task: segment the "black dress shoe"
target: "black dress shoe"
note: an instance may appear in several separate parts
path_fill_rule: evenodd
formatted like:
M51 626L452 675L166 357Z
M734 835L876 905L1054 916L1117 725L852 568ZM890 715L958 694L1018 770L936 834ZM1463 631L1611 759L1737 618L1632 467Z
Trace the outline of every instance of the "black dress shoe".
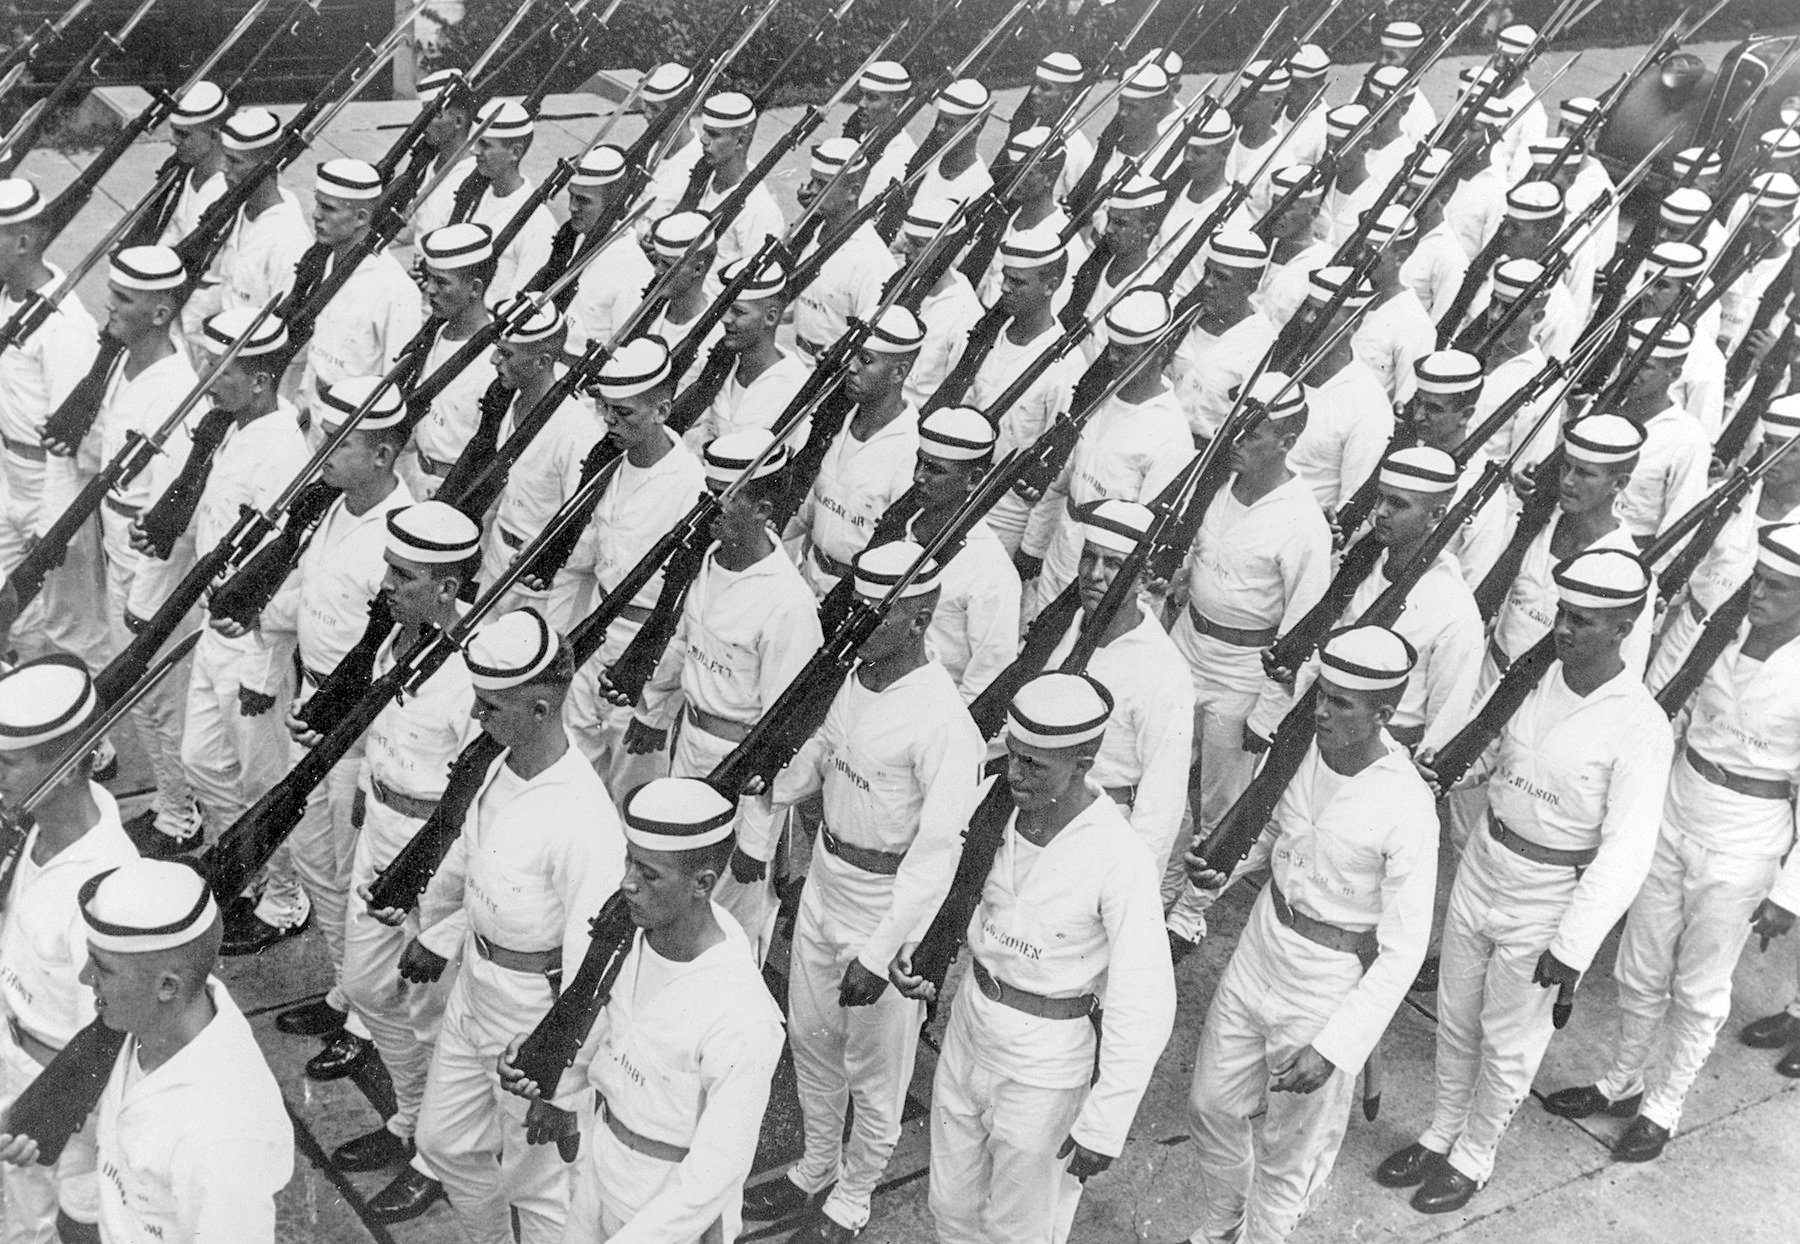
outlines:
M1778 1073L1786 1077L1800 1079L1800 1043L1789 1049L1776 1063L1775 1068Z
M1661 1155L1672 1134L1666 1128L1640 1115L1633 1119L1613 1146L1612 1153L1615 1159L1625 1162L1647 1162Z
M1166 930L1172 964L1177 966L1197 949L1198 943L1177 933L1173 929Z
M441 1183L409 1166L367 1202L367 1217L370 1222L385 1224L404 1222L423 1215L433 1203L445 1197Z
M311 1002L291 1008L277 1015L273 1024L278 1031L288 1035L328 1037L343 1030L347 1017L346 1013L330 1006L322 997Z
M1376 1168L1375 1177L1377 1183L1385 1187L1396 1188L1414 1187L1422 1183L1430 1172L1446 1158L1416 1142L1391 1154Z
M1547 1112L1560 1117L1572 1119L1583 1119L1602 1113L1619 1118L1630 1118L1636 1115L1643 1096L1641 1092L1617 1101L1611 1101L1593 1085L1572 1087L1552 1093L1544 1099L1543 1106Z
M1457 1211L1465 1207L1479 1189L1479 1185L1472 1179L1458 1171L1447 1160L1436 1165L1428 1175L1424 1183L1410 1200L1415 1211L1426 1214L1439 1214Z
M1424 959L1418 972L1409 988L1409 992L1433 992L1437 989L1439 980L1440 957L1433 953Z
M354 1073L374 1054L373 1042L353 1035L345 1031L332 1038L322 1050L306 1063L304 1070L307 1077L316 1081L328 1081L346 1077Z
M1751 1048L1768 1049L1780 1049L1800 1042L1800 1020L1784 1011L1749 1022L1741 1029L1739 1035L1740 1041Z
M221 954L227 956L240 956L256 954L287 939L301 935L311 918L289 928L279 928L269 924L255 916L253 906L240 909L242 915L226 918Z
M829 1188L816 1195L808 1195L784 1175L745 1190L741 1216L748 1221L768 1221L786 1218L821 1202Z
M822 1209L815 1209L811 1214L789 1238L787 1244L850 1244L862 1235L863 1229L846 1227L825 1215Z
M330 1162L335 1169L345 1172L364 1172L385 1169L409 1161L414 1153L414 1142L396 1135L382 1126L339 1146L330 1155Z

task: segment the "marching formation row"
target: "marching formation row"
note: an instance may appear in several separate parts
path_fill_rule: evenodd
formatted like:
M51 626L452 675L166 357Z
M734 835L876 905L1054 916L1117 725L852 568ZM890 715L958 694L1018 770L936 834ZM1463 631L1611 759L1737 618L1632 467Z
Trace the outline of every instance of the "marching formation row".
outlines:
M807 1244L857 1239L897 1137L922 1023L961 960L931 1100L930 1208L942 1241L1065 1241L1083 1183L1115 1160L1175 1021L1176 972L1225 886L1268 876L1203 1023L1189 1105L1201 1166L1193 1241L1282 1241L1326 1185L1359 1080L1377 1103L1381 1037L1409 988L1438 991L1435 1109L1375 1174L1427 1214L1462 1208L1494 1174L1504 1134L1606 936L1624 916L1614 1063L1546 1108L1631 1117L1618 1158L1657 1157L1729 1011L1731 972L1750 933L1785 934L1800 908L1792 848L1800 745L1800 399L1787 391L1800 277L1800 116L1723 161L1716 145L1653 155L1616 184L1590 148L1627 87L1678 45L1680 21L1603 98L1548 102L1527 76L1572 7L1541 31L1509 26L1440 119L1418 84L1468 24L1392 22L1352 101L1329 102L1330 54L1278 25L1242 67L1189 95L1178 54L1046 55L1018 111L999 120L976 73L1001 31L938 83L917 83L887 41L844 88L753 157L765 97L713 89L728 57L656 68L634 91L645 132L525 178L541 97L485 100L478 75L431 74L416 118L382 160L320 163L309 214L283 181L363 63L284 123L200 80L165 102L176 154L77 272L44 258L100 174L51 200L27 179L0 180L0 612L21 662L0 677L0 784L7 806L0 986L7 1241L269 1241L294 1152L281 1094L213 966L318 927L333 969L330 993L275 1020L325 1043L306 1073L332 1079L380 1058L397 1109L330 1157L342 1171L396 1171L369 1214L399 1223L444 1200L475 1242L735 1240L744 1221L789 1219ZM744 1189L783 1046L799 1081L806 1152L785 1175ZM130 728L151 760L155 806L128 826L104 786L112 730ZM787 221L766 180L854 92L843 135L812 141L799 219ZM1745 1030L1800 1075L1800 1003ZM1440 837L1460 858L1436 936ZM104 323L73 288L104 261ZM760 974L774 947L787 955L784 1010ZM1650 177L1652 210L1623 228L1621 206Z

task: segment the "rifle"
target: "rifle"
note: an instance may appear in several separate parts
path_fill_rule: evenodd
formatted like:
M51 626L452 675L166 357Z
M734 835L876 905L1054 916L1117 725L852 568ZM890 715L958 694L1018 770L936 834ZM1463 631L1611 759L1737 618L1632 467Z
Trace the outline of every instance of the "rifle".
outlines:
M762 246L744 262L670 352L671 375L679 381L691 368L705 339L753 280L761 276L775 259L780 242L768 237ZM693 427L710 406L736 365L737 354L726 349L722 340L713 345L700 375L678 391L673 400L667 423L679 436Z
M97 1104L126 1035L107 1027L101 1017L77 1032L6 1109L1 1127L8 1134L29 1136L38 1144L38 1165L52 1166ZM77 736L48 772L22 797L17 808L0 807L0 857L0 893L9 893L32 823L32 812L48 794L81 765L106 734L191 652L198 639L197 633L181 640L133 687L104 708Z
M206 393L221 370L232 361L273 309L271 300L247 331L224 351L156 430L147 438L135 432L127 433L126 443L102 470L88 479L75 498L27 552L7 579L21 608L35 598L50 571L63 563L69 543L93 517L107 493L136 479Z
M1687 544L1668 561L1657 578L1657 594L1666 603L1672 601L1715 545L1725 526L1747 497L1752 487L1791 451L1795 442L1789 439L1762 453L1754 464L1740 464L1703 499L1660 532L1641 555L1646 565L1654 566L1685 539Z
M1656 694L1655 699L1667 716L1673 719L1702 684L1713 663L1734 636L1747 615L1754 583L1746 581L1705 622L1693 648L1669 680Z
M271 28L270 32L229 83L222 88L227 98L235 98L254 72L279 41L292 34L297 34L304 14L311 13L315 18L319 16L319 0L291 0L290 5Z
M32 151L48 124L72 95L83 77L97 70L100 62L112 52L122 50L124 44L158 0L143 0L116 32L103 31L45 96L34 103L0 142L0 177L10 177L21 161Z
M91 6L94 0L75 0L53 21L41 17L38 27L0 57L0 75L5 75L16 82L30 62L46 47L59 40L68 27Z

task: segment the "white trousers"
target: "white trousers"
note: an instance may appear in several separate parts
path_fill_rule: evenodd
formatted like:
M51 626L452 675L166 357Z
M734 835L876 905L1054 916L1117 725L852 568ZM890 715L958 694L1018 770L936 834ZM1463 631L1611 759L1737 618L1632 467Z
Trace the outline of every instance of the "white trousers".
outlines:
M37 597L22 611L13 628L13 641L24 657L62 651L79 657L95 672L113 655L107 619L104 568L97 521L90 520L69 543L63 563L48 573ZM34 533L34 520L43 501L45 470L75 471L70 464L27 460L0 448L0 496L0 569L9 573L24 556Z
M432 1056L456 962L449 963L441 980L426 985L402 979L397 967L408 940L417 934L416 915L400 928L390 927L374 919L354 892L372 879L425 822L405 816L370 798L365 798L363 828L356 841L345 921L342 987L345 998L366 1025L392 1081L396 1102L396 1112L386 1120L387 1130L402 1138L414 1137ZM379 841L387 848L377 853L371 844Z
M573 1176L567 1224L561 1244L602 1244L623 1230L645 1204L675 1178L679 1165L641 1154L621 1144L598 1116L583 1135L581 1156ZM719 1216L703 1234L690 1240L670 1240L667 1244L724 1244L736 1240L741 1229L742 1182L732 1185L719 1200Z
M1724 855L1665 824L1647 880L1629 910L1614 972L1619 990L1619 1019L1613 1065L1597 1086L1612 1101L1645 1092L1640 1114L1674 1133L1679 1123L1683 1100L1704 1064L1730 1012L1733 970L1751 931L1750 916L1771 889L1780 869L1780 859ZM1661 1036L1661 1058L1654 1057Z
M528 1103L500 1088L495 1060L513 1038L528 1033L549 1008L555 991L546 978L501 969L468 951L453 983L429 1070L416 1138L420 1154L437 1174L470 1244L514 1244L512 1213L519 1218L519 1244L561 1244L569 1201L570 1176L554 1145L529 1145L524 1134ZM584 1127L591 1111L582 1109Z
M1447 1154L1456 1170L1480 1184L1491 1178L1499 1141L1529 1091L1554 1031L1550 1017L1557 992L1532 980L1539 957L1549 947L1576 886L1574 869L1533 863L1509 851L1484 832L1471 838L1453 884L1440 949L1435 1103L1432 1122L1418 1142L1435 1153Z
M318 918L333 972L333 984L326 998L334 1009L347 1010L343 987L345 929L353 853L357 831L352 819L358 775L365 747L361 740L331 768L325 779L309 792L301 817L288 839L295 877ZM296 764L306 755L307 748L291 742L291 762ZM288 902L287 895L277 895L273 902ZM271 876L268 889L273 889L278 878Z
M612 705L599 691L599 679L607 660L614 656L613 644L617 642L617 627L630 625L624 621L617 623L606 647L577 672L564 706L564 724L571 739L603 781L616 804L639 785L669 772L670 758L667 748L635 756L625 751L624 738L634 713L631 708Z
M1087 1086L1057 1089L1024 1084L979 1065L969 1024L960 1022L961 1009L953 1009L944 1047L937 1063L932 1095L929 1204L940 1244L1054 1244L1060 1226L1071 1219L1082 1185L1067 1172L1067 1159L1056 1156L1087 1098Z
M821 917L810 886L801 906L791 952L789 990L789 1038L804 1121L805 1154L787 1175L802 1190L812 1194L837 1181L823 1211L842 1226L861 1229L869 1219L871 1197L899 1137L906 1094L912 1077L924 1006L887 987L873 1005L847 1009L838 1004L839 985L858 947ZM854 1100L854 1117L848 1141L844 1139L846 1109Z
M1258 900L1212 1000L1201 1032L1189 1100L1201 1173L1200 1194L1201 1224L1191 1238L1206 1244L1273 1244L1286 1239L1323 1191L1346 1131L1356 1068L1334 1070L1324 1085L1311 1094L1273 1093L1268 1087L1273 1070L1310 1044L1363 972L1355 956L1321 947L1280 926L1266 891ZM1266 1110L1262 1120L1262 1157L1258 1158L1253 1131L1253 1117Z
M160 830L174 835L191 826L195 802L182 759L184 719L192 657L191 653L143 696L129 714L141 744L149 758L156 786L155 823ZM106 579L108 604L107 619L114 651L122 651L134 638L123 620L136 562L147 560L128 546L118 547L124 537L113 538L114 527L108 526ZM179 640L194 628L195 620L191 613L169 638Z
M59 1209L77 1222L92 1224L98 1220L98 1191L96 1169L95 1115L90 1114L81 1129L72 1136L56 1163L50 1166L0 1164L0 1189L4 1195L4 1244L57 1244L56 1218ZM44 1068L16 1045L8 1026L0 1022L0 1073L4 1101L9 1105Z

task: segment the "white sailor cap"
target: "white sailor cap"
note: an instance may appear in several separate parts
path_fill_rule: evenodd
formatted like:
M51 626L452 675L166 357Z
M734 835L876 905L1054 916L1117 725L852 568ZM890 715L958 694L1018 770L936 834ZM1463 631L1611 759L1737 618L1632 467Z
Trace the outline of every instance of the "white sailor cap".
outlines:
M77 733L100 706L88 669L78 658L64 654L55 654L22 663L0 676L0 752L18 751Z
M189 128L218 122L230 112L231 102L222 88L210 81L201 80L181 96L169 119L171 125Z
M1102 683L1087 674L1051 671L1035 676L1018 689L1007 709L1007 736L1025 745L1051 750L1064 750L1102 737L1115 701Z
M1361 104L1347 103L1328 110L1325 119L1326 132L1329 137L1341 139L1346 137L1367 120L1369 109Z
M1187 147L1210 147L1230 142L1237 133L1235 123L1226 108L1220 107L1212 110L1187 138Z
M595 187L610 184L618 180L623 175L626 163L623 151L613 144L600 144L588 150L580 157L570 181L570 186Z
M1800 436L1800 390L1776 398L1769 402L1759 423L1760 435L1764 441L1785 441Z
M1314 80L1325 75L1333 63L1329 54L1317 43L1303 43L1288 59L1285 65L1294 81Z
M468 560L480 550L481 527L460 511L443 501L429 500L389 511L386 517L386 554L415 564L438 565L459 563Z
M1262 81L1258 90L1258 94L1278 94L1286 91L1291 81L1290 73L1284 65L1277 65L1271 68L1269 59L1258 59L1251 62L1240 75L1240 85L1247 87L1260 77Z
M1763 172L1751 179L1749 197L1754 206L1792 209L1800 198L1800 185L1795 178L1784 172Z
M1496 300L1510 302L1520 297L1538 281L1544 270L1542 264L1535 260L1526 258L1507 259L1494 269L1492 280L1493 285L1492 296ZM1538 296L1547 296L1548 287L1539 287Z
M1520 23L1507 26L1500 31L1497 40L1497 48L1502 53L1512 57L1527 53L1538 38L1537 30L1528 25Z
M241 152L257 150L274 144L283 132L279 120L271 113L260 107L239 108L225 123L221 132L222 145L227 149Z
M1397 65L1379 65L1372 68L1366 76L1365 85L1371 99L1382 101L1403 88L1408 83L1409 75L1407 70Z
M98 873L82 884L77 899L87 927L87 940L91 946L110 953L143 954L169 951L201 939L219 919L219 910L204 878L194 866L177 861L139 858Z
M1353 269L1348 266L1338 265L1317 269L1309 274L1307 298L1321 303L1333 298L1353 275ZM1346 294L1341 303L1343 309L1352 310L1365 306L1374 298L1374 288L1370 281L1366 277Z
M565 330L565 319L553 300L546 300L540 305L533 305L521 319L516 315L526 301L526 296L520 293L502 313L508 321L501 331L500 340L506 344L528 346L537 345L554 340Z
M1465 351L1453 349L1433 350L1414 361L1414 368L1417 390L1426 393L1451 394L1473 393L1481 389L1483 382L1483 370L1481 362L1477 357Z
M647 102L660 103L673 99L691 86L694 80L691 70L677 62L665 62L651 70L644 79L640 98Z
M866 548L852 559L854 592L865 599L882 600L888 594L924 555L925 550L917 542L902 540ZM935 560L926 560L900 595L901 600L937 591L939 584L939 568Z
M1289 190L1297 186L1302 187L1295 196L1295 200L1300 202L1323 197L1323 181L1315 177L1315 165L1300 163L1285 166L1275 171L1271 179L1274 198L1280 198Z
M382 179L376 169L366 161L350 158L334 158L317 165L314 194L346 201L367 201L379 198L383 190Z
M187 278L180 257L169 247L152 245L126 247L114 252L109 261L108 281L119 288L147 291L166 291L179 289Z
M353 414L373 399L367 412L357 424L358 431L377 431L396 426L404 419L406 413L401 394L396 386L377 376L353 376L326 383L321 386L322 408L320 412L322 423L333 427L341 426Z
M1580 418L1567 425L1563 430L1565 455L1570 459L1606 466L1617 466L1636 461L1646 438L1645 431L1637 424L1616 414L1595 414Z
M1382 46L1399 50L1411 50L1422 45L1426 34L1420 24L1414 21L1400 20L1388 22L1384 27L1380 36L1380 42Z
M1686 280L1701 276L1707 264L1707 252L1703 247L1692 243L1676 241L1664 241L1656 244L1649 257L1647 265L1654 276L1678 280Z
M203 321L198 342L211 353L222 354L227 350L255 324L259 314L258 308L240 307L217 312ZM275 354L284 350L289 342L284 322L277 316L269 315L256 327L255 334L239 349L236 358L244 359Z
M426 266L441 271L453 271L485 263L494 257L492 232L485 226L470 221L442 226L425 234L420 243L421 256Z
M1712 209L1713 201L1711 196L1696 187L1676 187L1662 198L1659 210L1660 220L1665 224L1682 227L1690 227L1700 222Z
M1104 204L1109 213L1147 209L1163 204L1167 197L1166 189L1152 177L1139 173L1128 178Z
M883 308L862 345L864 349L873 353L899 355L914 353L921 347L925 334L924 326L915 313L900 305L893 305Z
M752 100L741 92L723 92L709 96L702 107L701 119L704 129L723 130L741 128L753 124L758 116Z
M1597 113L1600 106L1599 101L1591 97L1579 96L1572 96L1561 101L1558 107L1559 119L1575 124L1581 124Z
M961 206L961 201L941 196L917 198L908 208L902 221L901 234L917 240L928 240L938 235L956 215Z
M1756 566L1791 578L1800 578L1800 523L1779 523L1764 527L1759 531Z
M678 852L708 847L731 838L737 806L702 779L690 777L658 777L638 786L626 796L620 808L626 842L649 851Z
M1800 155L1800 133L1796 133L1793 128L1784 126L1766 131L1759 135L1758 143L1774 159L1783 160L1792 159Z
M561 639L535 609L527 607L511 611L479 627L465 647L465 660L474 688L487 691L503 690L528 684L552 667L561 649Z
M1636 554L1616 548L1586 550L1559 563L1552 572L1559 599L1563 604L1590 609L1637 609L1643 604L1651 584L1651 574Z
M1137 66L1130 72L1120 92L1120 98L1137 100L1159 98L1166 94L1169 88L1168 76L1160 67L1146 64Z
M938 409L925 416L919 423L920 453L948 461L984 461L992 456L997 439L997 430L979 410L964 406L953 406Z
M1302 386L1295 383L1289 374L1276 370L1265 370L1251 386L1248 401L1262 408L1264 417L1272 421L1307 416L1308 410ZM1234 401L1241 392L1241 385L1232 387L1231 395Z
M1481 102L1477 115L1478 122L1484 125L1499 127L1507 125L1511 120L1515 110L1510 100L1499 96L1491 96Z
M914 85L910 73L903 64L892 60L879 60L870 64L859 76L857 85L859 89L872 93L894 94L908 92Z
M1105 315L1105 323L1110 340L1121 345L1143 345L1154 341L1170 324L1171 312L1168 300L1159 290L1149 286L1138 286L1123 294Z
M1522 221L1536 221L1553 219L1563 211L1563 194L1554 184L1539 180L1521 182L1506 193L1506 213L1509 218Z
M34 184L22 178L0 178L0 227L21 223L32 219L41 214L45 202Z
M1332 632L1321 650L1321 677L1342 689L1356 691L1378 691L1403 686L1416 662L1417 652L1405 638L1390 629L1375 625L1354 625Z
M486 125L484 132L486 137L499 140L515 140L529 137L535 133L535 125L530 113L517 100L489 100L478 110L477 121Z
M1527 144L1527 150L1533 167L1546 167L1554 163L1573 148L1573 140L1565 135L1548 135L1542 138ZM1565 169L1570 168L1569 162L1565 161Z
M712 222L708 215L699 211L688 210L673 212L657 221L651 231L650 238L654 254L670 260L679 260L697 240L709 234Z
M1140 503L1113 498L1104 498L1079 507L1075 514L1085 543L1110 552L1131 553L1150 530L1154 517L1152 511Z
M753 463L757 464L752 479L763 479L776 474L788 464L793 454L786 440L768 448L775 437L769 429L752 428L721 435L706 443L703 452L703 463L706 480L721 486L728 486L737 482Z
M1672 170L1677 176L1686 177L1699 165L1699 175L1717 174L1723 171L1724 163L1723 156L1718 150L1700 147L1690 147L1677 152L1671 161Z
M624 343L604 362L592 387L604 401L620 401L649 392L668 380L670 373L670 353L665 341L654 335L643 335Z
M1226 225L1214 234L1208 246L1207 260L1223 267L1260 272L1268 264L1269 252L1267 244L1254 230L1240 225Z
M1084 66L1078 57L1066 52L1054 51L1042 56L1033 74L1037 80L1054 84L1079 84L1085 75Z
M860 168L865 162L856 158L860 144L854 139L839 137L823 140L813 146L810 163L810 171L816 176L831 177L854 159Z
M432 72L419 79L416 84L416 90L419 101L427 105L435 102L439 95L452 87L466 84L465 73L459 68L447 68Z
M738 291L736 300L740 302L754 302L784 296L788 273L778 259L770 256L764 259L760 267ZM730 284L755 257L750 256L727 264L721 269L719 277L722 284Z
M1042 225L1022 230L1010 230L1002 240L999 253L1003 268L1034 269L1054 262L1066 253L1066 245L1058 229L1050 225Z
M1372 243L1385 243L1391 239L1404 242L1412 238L1417 232L1417 221L1410 208L1402 204L1389 203L1369 226L1367 240ZM1361 216L1367 217L1366 210Z
M1427 446L1413 446L1394 450L1381 460L1377 476L1379 484L1405 491L1426 494L1438 494L1454 491L1460 477L1460 470L1454 458L1445 451Z
M990 100L989 90L975 78L962 78L952 82L939 91L934 102L939 115L945 117L972 117L988 107Z
M1030 127L1008 138L1005 145L1005 155L1015 161L1021 161L1051 140L1052 132L1048 126L1039 125ZM1042 159L1051 160L1061 155L1064 149L1061 141L1055 141L1045 150Z
M1678 321L1673 321L1662 331L1650 353L1650 357L1657 359L1674 360L1684 359L1691 345L1693 336L1691 329ZM1634 321L1629 328L1629 348L1636 351L1656 332L1661 321L1655 317L1646 317Z
M1442 176L1451 159L1451 154L1446 148L1432 147L1426 154L1412 173L1409 183L1410 187L1422 189L1430 185Z

